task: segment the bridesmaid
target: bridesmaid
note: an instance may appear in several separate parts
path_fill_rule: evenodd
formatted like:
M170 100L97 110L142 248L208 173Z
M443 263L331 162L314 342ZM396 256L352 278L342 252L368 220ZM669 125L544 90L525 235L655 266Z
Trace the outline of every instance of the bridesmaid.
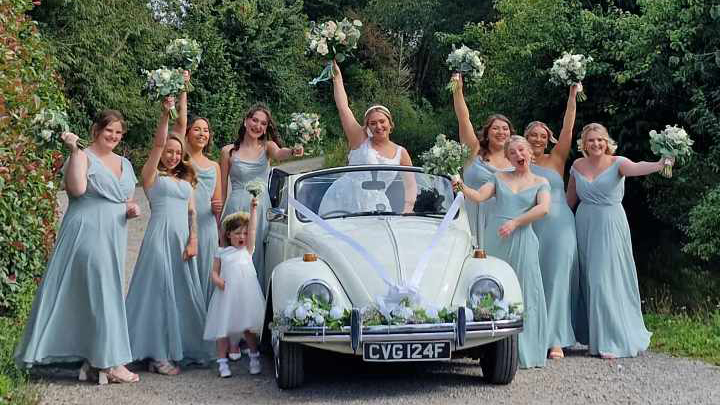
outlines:
M198 362L202 363L211 357L212 347L202 340L206 310L204 298L193 257L197 254L197 221L193 197L193 187L197 182L194 170L188 162L182 160L184 154L182 141L175 136L167 137L169 109L173 106L174 100L168 97L163 104L163 109L154 138L154 144L149 157L142 170L143 187L151 205L151 216L143 240L126 301L131 349L134 360L151 359L149 369L161 374L176 375L181 371L172 361Z
M505 155L504 146L509 136L515 134L515 130L508 118L499 114L494 114L488 117L482 130L482 137L477 136L470 119L469 111L464 98L462 76L458 73L454 73L450 79L459 82L453 95L454 108L459 126L459 136L461 143L469 147L471 159L464 167L463 179L469 187L476 189L493 180L495 173L499 171L503 172L512 171L512 166ZM466 200L466 208L472 234L475 239L476 246L486 249L487 237L487 232L494 233L494 231L488 231L486 224L494 216L495 204L495 196L482 203ZM488 253L495 255L491 250L487 249Z
M282 148L277 133L277 127L268 108L263 105L259 104L250 108L246 115L236 141L232 144L224 146L221 151L221 185L223 207L222 218L239 211L249 211L252 197L245 187L248 182L255 180L267 184L269 172L269 158L281 161L294 156L302 156L303 152L302 146L297 150ZM253 261L261 288L265 292L264 244L267 228L266 212L270 206L269 196L266 189L263 195L259 196L258 217L256 232L256 246L253 256ZM230 179L231 188L230 195L227 195L228 185Z
M196 117L191 118L188 127L187 114L187 92L182 92L179 97L178 110L178 118L174 124L172 132L184 140L187 147L187 151L197 175L198 183L194 194L198 223L198 252L196 260L198 274L207 309L213 289L213 284L209 281L215 253L218 247L218 229L219 217L222 210L222 193L220 185L220 166L205 155L212 144L213 133L208 118ZM186 82L189 82L189 74L186 70L185 74Z
M625 212L621 203L623 197L625 176L641 176L660 171L663 166L662 160L657 162L633 162L624 157L614 155L617 145L609 136L606 127L593 122L583 128L579 143L584 157L576 160L571 168L567 196L568 203L572 208L580 201L576 214L576 223L581 282L586 300L589 331L589 351L591 355L599 355L603 358L633 357L648 347L651 334L645 327L642 315L636 270L633 256L630 231Z
M505 145L506 156L514 167L514 171L496 173L492 179L477 190L463 184L463 191L467 197L477 202L482 202L494 196L498 199L494 216L489 219L487 247L499 258L509 263L517 274L523 294L524 320L524 330L519 336L519 364L521 368L541 367L545 365L547 347L547 315L538 255L539 245L537 237L529 225L545 216L550 211L550 186L545 178L533 174L530 170L530 163L532 156L531 146L524 137L513 135Z
M98 383L103 384L110 382L126 383L139 381L139 376L128 371L123 365L132 361L123 296L124 267L127 239L127 219L139 216L139 207L131 201L137 180L129 161L113 152L127 129L123 116L116 110L106 110L99 114L91 128L92 144L83 151L77 145L78 136L71 133L64 133L61 138L71 153L63 169L69 204L58 233L56 245L36 297L22 338L15 352L15 360L19 367L31 367L36 364L84 361L78 377L82 381L87 380L91 367L98 370Z
M581 87L574 85L570 88L560 138L556 139L547 125L538 121L533 121L527 126L524 135L531 145L534 159L531 169L533 173L548 179L551 187L551 208L549 214L531 225L539 241L539 258L548 316L548 343L550 347L549 358L556 359L565 357L562 348L574 345L576 341L573 326L573 317L571 312L579 292L577 286L577 247L574 215L567 205L563 178L565 166L571 147L572 135L576 113L576 95ZM545 153L549 141L555 144L549 154Z

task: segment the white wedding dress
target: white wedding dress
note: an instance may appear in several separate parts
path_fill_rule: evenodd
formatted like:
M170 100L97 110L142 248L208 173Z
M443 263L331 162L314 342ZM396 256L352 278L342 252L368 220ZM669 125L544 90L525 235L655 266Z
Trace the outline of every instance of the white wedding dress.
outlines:
M319 216L347 213L356 213L370 211L393 211L385 192L392 182L398 175L397 171L391 170L389 171L378 171L376 179L373 179L370 172L350 172L337 179L327 190L322 199L318 212ZM395 155L391 158L385 158L372 148L370 138L368 138L356 149L350 151L348 157L349 165L399 165L404 147L398 146ZM384 182L384 188L368 190L362 188L362 182L373 181Z

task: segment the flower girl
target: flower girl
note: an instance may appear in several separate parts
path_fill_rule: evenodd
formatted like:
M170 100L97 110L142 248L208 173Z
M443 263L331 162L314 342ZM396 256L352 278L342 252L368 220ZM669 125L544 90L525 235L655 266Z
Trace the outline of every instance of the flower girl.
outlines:
M216 287L210 301L204 333L204 340L216 340L218 371L220 377L231 377L227 358L231 340L236 343L242 335L250 348L250 356L249 370L250 374L259 374L261 370L256 336L262 327L265 303L252 260L252 255L255 245L256 214L258 202L254 197L251 203L251 213L239 212L229 215L223 220L222 227L223 231L222 238L226 247L218 249L210 278Z

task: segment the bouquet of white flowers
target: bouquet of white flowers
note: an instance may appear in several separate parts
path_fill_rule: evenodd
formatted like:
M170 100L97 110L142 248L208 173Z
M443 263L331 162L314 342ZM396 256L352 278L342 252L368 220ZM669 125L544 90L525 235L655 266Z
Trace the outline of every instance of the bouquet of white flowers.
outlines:
M295 301L289 301L283 311L275 313L271 328L275 330L284 329L291 327L322 327L330 329L339 329L350 324L350 311L341 309L339 306L332 306L317 299L314 295L313 297L301 297Z
M659 132L652 130L649 132L650 138L650 143L651 151L664 159L664 166L660 174L667 178L672 177L672 163L669 158L674 158L680 160L684 160L692 154L692 146L694 142L683 128L667 125L665 129Z
M31 123L33 132L41 143L50 144L55 144L60 141L60 137L64 132L69 132L68 117L66 112L52 108L50 109L42 109L33 119ZM77 144L80 148L85 148L86 146L83 140L78 139Z
M319 119L319 115L314 113L292 113L290 122L284 126L289 144L294 142L294 149L298 149L302 145L306 154L311 155L322 154L322 149L321 145L323 132Z
M165 53L172 66L193 72L198 66L201 60L202 50L198 42L191 39L180 38L172 41L166 48Z
M163 67L152 71L143 70L143 73L147 75L147 81L142 91L147 94L150 100L159 101L169 96L174 96L181 92L185 87L183 72L181 69L168 69ZM177 112L174 106L170 111L170 117L173 121L177 116Z
M460 180L460 171L471 154L468 147L455 141L446 139L445 134L441 134L436 137L436 142L431 149L422 153L420 157L425 171L430 174L437 175L448 175L454 180Z
M356 48L361 34L359 28L362 27L362 22L358 20L351 21L346 18L339 22L331 21L318 24L311 22L310 30L306 34L306 38L308 42L308 47L307 52L314 55L316 54L327 61L326 67L318 77L309 82L312 85L328 80L333 77L333 69L332 62L334 58L338 63L343 62L350 53Z
M570 86L579 83L585 78L587 70L587 65L593 61L592 57L579 54L571 54L565 51L562 57L554 61L553 66L550 70L550 82L562 86ZM585 101L587 98L584 92L578 92L577 97L578 101Z
M453 50L447 57L446 62L450 71L461 73L465 81L470 85L474 85L478 83L484 72L485 66L480 57L480 52L471 49L464 45L457 49L453 46ZM448 84L447 89L452 92L456 91L457 82L451 80Z
M254 198L258 198L264 191L266 187L264 183L260 181L256 180L252 180L247 183L245 187L246 191L251 194Z

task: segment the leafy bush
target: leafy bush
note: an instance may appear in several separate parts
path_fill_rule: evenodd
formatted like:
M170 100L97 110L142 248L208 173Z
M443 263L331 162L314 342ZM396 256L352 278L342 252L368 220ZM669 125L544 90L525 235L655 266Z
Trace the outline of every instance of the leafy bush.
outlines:
M689 225L686 232L692 241L686 245L683 250L699 257L704 260L720 259L720 186L719 186L707 193L700 203L693 208L689 215Z

